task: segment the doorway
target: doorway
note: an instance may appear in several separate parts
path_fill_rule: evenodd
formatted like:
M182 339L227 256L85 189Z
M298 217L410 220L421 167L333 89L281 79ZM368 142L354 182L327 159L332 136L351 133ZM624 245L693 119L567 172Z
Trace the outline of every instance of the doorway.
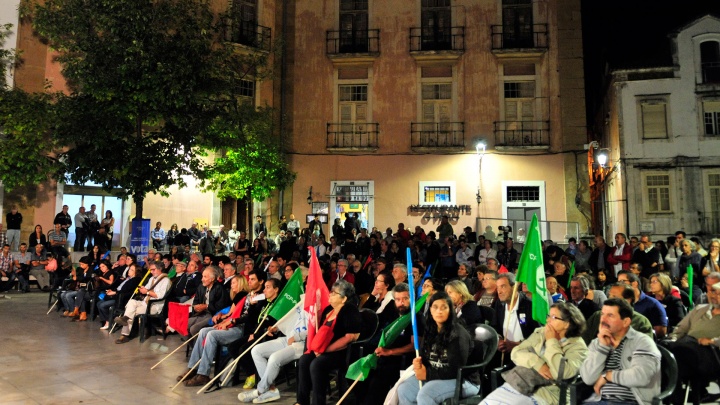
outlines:
M329 212L332 216L329 219L329 230L331 230L336 218L339 218L342 225L344 222L346 213L357 214L361 223L361 227L370 230L374 225L374 201L373 197L374 193L374 181L336 181L331 183L331 194L329 200Z

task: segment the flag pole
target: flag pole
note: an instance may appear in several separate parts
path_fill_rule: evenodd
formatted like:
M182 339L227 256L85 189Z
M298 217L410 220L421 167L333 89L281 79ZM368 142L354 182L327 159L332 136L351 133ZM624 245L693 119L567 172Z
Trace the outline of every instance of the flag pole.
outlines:
M148 270L143 278L135 289L133 293L128 301L132 300L139 290L139 289L144 283L147 278L147 277L152 273ZM117 324L115 321L112 326L109 330L108 337L112 334L114 329Z
M57 304L59 300L59 297L53 304L46 314L46 315L50 315L49 314L52 310Z
M515 301L518 297L518 282L516 281L513 287L513 291L511 297L510 303L508 305L508 313L512 313L514 307ZM510 316L506 316L504 320L503 330L504 336L504 340L507 340L507 330ZM505 352L501 352L501 368L504 364Z
M406 247L407 261L408 281L410 293L410 302L411 322L413 334L414 347L416 356L416 358L420 358L419 345L419 339L417 329L415 305L414 277L412 271L412 260L411 249ZM422 388L422 382L418 380L419 387Z
M182 383L195 368L198 367L199 364L201 360L198 360L192 368L182 377L180 381L171 388L171 391L174 391L175 388Z
M336 404L336 405L340 405L346 398L350 393L351 391L356 385L360 380L362 376L362 372L354 381L344 394L339 400Z
M182 344L170 353L157 363L153 366L152 365L151 370L155 369L155 368L168 358L190 342L198 336L200 332L198 332L193 336L188 339Z
M208 388L224 373L235 367L239 361L241 357L254 347L263 338L268 334L267 330L263 335L256 339L254 343L249 347L224 369L219 373L203 387L196 393L199 394L203 392ZM298 304L273 325L276 326L286 319L301 303ZM227 379L228 380L231 373L228 374L223 382L223 384L227 383Z

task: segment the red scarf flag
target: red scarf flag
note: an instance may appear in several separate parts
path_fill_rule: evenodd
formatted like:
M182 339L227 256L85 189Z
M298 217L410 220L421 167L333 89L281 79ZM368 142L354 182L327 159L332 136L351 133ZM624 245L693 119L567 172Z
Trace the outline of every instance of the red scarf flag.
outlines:
M306 286L306 293L303 308L307 315L308 323L307 327L308 331L306 340L308 348L319 327L319 317L323 309L329 305L329 291L323 279L321 270L314 247L308 247L311 255L310 266Z
M500 267L498 271L498 274L508 273L509 272L507 268L503 265L500 265Z
M170 302L168 308L168 323L171 328L175 330L179 333L184 336L188 335L188 329L189 310L190 306L182 304L175 302Z

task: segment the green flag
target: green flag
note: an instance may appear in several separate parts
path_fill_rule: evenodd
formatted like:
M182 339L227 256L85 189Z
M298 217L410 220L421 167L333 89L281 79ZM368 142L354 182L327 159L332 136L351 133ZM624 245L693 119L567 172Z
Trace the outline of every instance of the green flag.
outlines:
M393 343L400 334L411 322L410 313L407 313L394 321L383 329L378 347L384 347ZM367 377L371 369L375 368L377 364L377 356L373 353L360 359L349 366L346 374L346 378L352 380L360 378L360 381L364 381ZM428 293L416 301L416 313L420 312L426 301Z
M280 320L284 316L300 302L300 297L303 292L303 286L302 273L300 269L296 269L292 276L280 293L269 312L269 316L276 320Z
M693 299L693 290L694 274L694 270L692 266L688 264L687 270L688 284L688 289L689 307L691 310L694 306Z
M576 273L574 261L571 261L571 266L570 268L568 281L567 288L569 289L570 287L572 278L575 276L575 271Z
M527 232L526 243L522 252L516 277L516 281L525 283L529 291L533 294L532 305L532 318L542 325L546 324L546 319L549 312L549 304L547 300L547 291L542 252L541 235L536 214L534 214L529 228Z
M393 343L394 341L411 322L410 313L407 313L394 321L383 329L378 346L383 348ZM428 294L426 294L416 301L415 309L417 314L424 306Z
M361 358L349 366L346 374L346 378L352 380L358 379L358 376L360 381L364 381L368 376L371 369L375 369L377 365L377 355L372 353L362 358Z

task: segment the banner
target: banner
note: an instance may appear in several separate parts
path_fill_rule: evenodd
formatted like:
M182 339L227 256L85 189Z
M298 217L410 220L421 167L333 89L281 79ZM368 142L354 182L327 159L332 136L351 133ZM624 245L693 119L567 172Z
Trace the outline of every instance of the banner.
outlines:
M130 247L129 252L137 257L136 263L142 265L146 262L150 242L150 232L151 228L150 223L150 219L133 219L131 222L131 226Z
M527 232L526 243L520 258L519 265L516 277L516 281L526 283L529 292L535 297L541 298L532 300L532 316L535 321L542 325L546 325L547 317L549 310L549 304L547 300L547 291L543 260L541 238L540 230L536 214L534 214L529 228Z

